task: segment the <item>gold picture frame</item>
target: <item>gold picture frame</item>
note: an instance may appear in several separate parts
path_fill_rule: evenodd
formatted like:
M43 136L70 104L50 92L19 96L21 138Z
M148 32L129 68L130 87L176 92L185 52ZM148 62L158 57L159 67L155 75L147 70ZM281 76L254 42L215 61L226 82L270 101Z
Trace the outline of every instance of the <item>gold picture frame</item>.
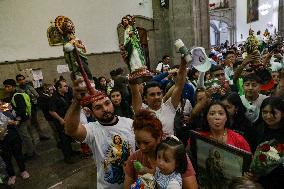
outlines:
M197 173L197 177L199 184L202 188L215 188L222 189L227 186L231 179L235 177L239 177L249 170L252 155L251 153L232 146L230 145L219 143L208 138L203 136L195 131L190 131L190 138L191 140L190 145L190 149L191 159L194 167Z

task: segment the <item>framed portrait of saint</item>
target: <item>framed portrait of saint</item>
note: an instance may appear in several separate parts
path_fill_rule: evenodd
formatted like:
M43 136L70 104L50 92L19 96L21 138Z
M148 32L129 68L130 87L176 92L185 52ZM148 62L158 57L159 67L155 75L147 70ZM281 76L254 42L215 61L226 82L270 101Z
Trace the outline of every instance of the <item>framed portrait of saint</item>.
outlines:
M215 141L201 135L195 131L190 131L190 138L191 140L190 145L190 149L191 159L195 169L197 173L197 177L199 185L203 188L208 189L221 189L226 188L232 178L241 176L249 170L252 154L248 152L232 146Z
M259 12L258 8L259 4L259 0L247 0L247 23L255 22L255 21L259 20Z

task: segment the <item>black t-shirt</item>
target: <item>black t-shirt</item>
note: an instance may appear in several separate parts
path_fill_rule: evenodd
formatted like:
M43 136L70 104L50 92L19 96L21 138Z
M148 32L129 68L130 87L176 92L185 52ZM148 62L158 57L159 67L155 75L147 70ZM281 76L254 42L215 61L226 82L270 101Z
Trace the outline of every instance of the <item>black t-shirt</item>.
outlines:
M245 137L250 145L251 148L253 152L254 152L257 146L262 143L266 141L269 141L274 139L279 143L284 143L284 126L281 127L277 129L272 129L268 128L265 124L261 122L262 123L257 123L253 126L249 128Z
M53 111L57 113L60 117L64 118L65 115L70 105L71 105L72 97L71 95L66 94L63 96L58 93L55 93L51 99L49 105L49 111Z
M42 111L46 120L49 121L53 120L52 116L49 113L49 104L51 100L51 96L50 98L49 96L45 94L41 94L38 99L38 106Z

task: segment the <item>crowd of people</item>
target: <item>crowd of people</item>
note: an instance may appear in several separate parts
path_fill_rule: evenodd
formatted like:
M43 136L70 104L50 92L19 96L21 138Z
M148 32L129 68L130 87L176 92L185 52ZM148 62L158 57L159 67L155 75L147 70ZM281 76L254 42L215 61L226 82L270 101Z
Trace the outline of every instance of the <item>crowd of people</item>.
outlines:
M217 47L212 47L208 55L210 59L211 68L206 72L200 72L190 65L182 57L180 65L170 66L171 56L165 55L153 71L153 77L151 81L144 83L129 83L128 78L121 68L110 71L111 79L104 76L94 78L96 90L92 103L84 107L79 103L87 92L81 84L84 80L78 79L73 81L72 85L63 78L59 78L53 85L45 84L40 89L36 90L25 81L25 75L18 74L15 79L7 79L3 83L7 98L1 100L1 122L7 124L7 131L0 132L0 138L1 156L6 165L9 186L16 183L16 175L12 161L12 156L15 158L22 178L26 180L30 176L25 166L25 162L36 155L35 146L37 142L30 133L30 127L35 127L40 140L47 140L51 137L44 133L37 119L37 112L39 108L51 127L58 147L62 152L65 163L70 164L75 162L74 155L79 152L73 150L71 144L76 141L81 143L81 152L86 158L92 153L95 160L97 169L97 188L138 188L139 180L150 185L154 183L161 189L171 188L198 189L199 175L189 153L191 146L190 131L195 130L202 136L220 143L232 146L252 154L252 158L258 146L264 142L273 140L280 144L284 144L284 47L282 42L276 46L263 41L259 49L259 57L254 53L248 53L245 44L235 45L223 44ZM231 180L228 185L232 188L284 188L283 178L284 174L283 161L266 174L256 175L252 172L242 177ZM226 186L221 184L216 187L221 189ZM219 178L219 182L226 182Z

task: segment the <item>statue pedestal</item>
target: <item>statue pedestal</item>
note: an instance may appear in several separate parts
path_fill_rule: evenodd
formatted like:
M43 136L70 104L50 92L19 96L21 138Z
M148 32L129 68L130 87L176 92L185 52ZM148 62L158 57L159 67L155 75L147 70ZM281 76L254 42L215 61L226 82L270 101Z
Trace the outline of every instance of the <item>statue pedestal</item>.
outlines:
M141 68L139 69L138 69L129 74L129 83L134 84L138 84L143 82L147 82L151 80L152 78L152 73L148 70L145 68Z

